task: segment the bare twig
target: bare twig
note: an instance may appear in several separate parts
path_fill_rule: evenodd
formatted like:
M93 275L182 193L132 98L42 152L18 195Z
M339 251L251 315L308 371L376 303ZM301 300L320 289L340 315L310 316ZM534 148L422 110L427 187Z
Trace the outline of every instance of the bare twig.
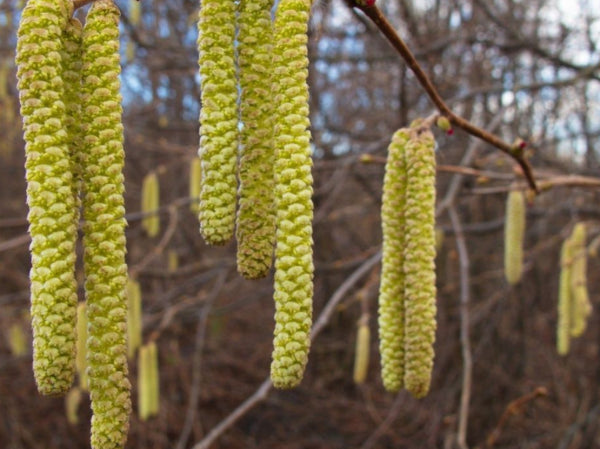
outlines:
M332 296L314 324L311 333L311 339L313 342L316 337L328 323L337 306L351 288L375 266L381 259L381 250L361 264L337 289ZM269 391L271 390L272 384L268 377L262 383L257 390L216 426L199 442L194 445L192 449L207 449L225 432L250 410L255 406L267 398Z
M463 363L463 373L459 411L458 423L457 440L458 444L461 449L468 449L467 438L467 431L472 381L472 356L470 338L470 316L469 312L470 292L469 288L470 284L470 268L469 256L464 236L460 219L453 204L448 210L455 236L459 258L460 286L460 335Z
M388 430L394 421L401 410L402 410L401 405L403 404L403 400L406 394L402 392L397 395L388 413L385 418L377 428L360 447L360 449L370 449L375 446L377 442Z
M211 308L214 301L224 284L228 274L228 270L223 268L214 286L201 310L196 332L194 355L192 363L192 387L190 392L188 408L184 425L175 449L184 449L189 438L192 429L199 398L201 376L202 354L205 338L207 320Z
M440 113L448 119L455 126L478 138L487 142L512 157L520 166L530 186L534 191L538 191L531 167L525 158L522 149L507 143L494 134L476 126L462 117L454 113L444 101L431 81L406 44L400 37L386 18L376 5L367 5L355 0L349 0L351 6L360 9L378 28L404 60Z

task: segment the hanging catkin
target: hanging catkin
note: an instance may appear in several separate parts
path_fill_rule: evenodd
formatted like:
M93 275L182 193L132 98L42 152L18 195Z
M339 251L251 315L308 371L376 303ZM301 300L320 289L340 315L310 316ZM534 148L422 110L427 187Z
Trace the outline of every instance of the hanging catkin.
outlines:
M586 228L584 223L577 223L574 227L570 238L572 246L572 256L571 277L570 281L571 285L571 315L570 313L571 336L576 337L581 336L587 327L587 320L592 310L587 285L587 271Z
M119 10L112 0L98 0L90 7L83 33L83 124L85 135L85 156L82 162L83 168L84 257L88 322L88 351L87 356L90 394L93 413L91 442L94 449L110 449L123 447L127 434L130 409L130 385L128 379L126 332L127 307L126 298L127 267L125 261L125 234L123 170L124 163L122 115L119 76L120 71L119 52Z
M77 307L77 333L76 348L77 352L76 359L76 366L79 379L79 385L81 389L87 391L88 387L87 364L86 360L87 356L87 339L88 335L87 328L88 323L87 320L86 302L80 302Z
M234 230L237 187L238 114L237 107L238 90L234 52L235 28L235 0L203 0L199 13L198 36L199 61L201 84L200 139L199 155L202 161L202 175L199 211L200 227L203 238L208 244L219 245L227 243L233 235Z
M511 191L508 196L506 205L505 224L504 247L504 269L507 282L512 285L516 284L522 278L523 264L523 243L525 227L525 202L523 193L520 191Z
M571 333L571 306L572 298L571 289L572 257L573 251L571 239L567 238L563 243L560 255L560 273L559 282L558 305L557 340L557 352L561 355L565 355L569 352Z
M274 296L276 308L275 318L274 345L271 368L271 378L276 388L292 388L301 381L308 357L312 319L313 273L312 246L312 219L313 215L310 134L309 130L308 89L307 27L311 2L307 0L281 0L278 6L275 19L274 78L277 88L275 99L277 119L275 130L276 160L275 164L276 184L276 236Z
M434 149L435 143L432 133L429 129L413 128L411 137L406 148L406 168L407 178L406 187L404 265L404 307L405 313L404 346L405 365L404 370L404 387L417 398L423 397L428 393L433 365L435 332L436 328L435 241L435 178L436 170Z
M144 178L142 183L141 206L141 212L147 215L142 220L142 225L144 229L149 237L156 237L160 231L160 217L158 214L158 210L160 206L160 189L158 177L156 172L149 172Z
M271 18L272 0L242 0L240 4L238 44L239 73L241 93L240 110L240 118L243 124L241 135L241 149L239 169L240 186L236 233L237 243L237 261L238 271L246 278L253 279L265 276L271 266L275 233L274 187L273 102L266 100L270 94L273 87L271 73L273 69L273 28Z
M190 166L189 177L189 185L190 207L191 212L197 215L199 212L199 204L201 185L201 161L199 157L194 157L191 162Z
M62 36L73 10L72 2L65 0L30 0L23 10L19 27L16 55L18 83L25 139L28 216L31 239L31 309L33 333L33 367L38 389L43 394L63 394L70 388L75 372L75 326L77 298L74 270L77 231L72 166L68 145L69 139L65 129L65 109L62 55L64 51Z
M382 248L383 252L379 298L378 318L382 372L382 379L385 387L388 391L397 392L404 386L404 318L405 314L404 305L404 275L405 219L407 174L405 150L410 136L410 129L403 128L395 132L389 146L384 178L381 217L383 241Z
M360 384L364 383L368 371L370 351L370 331L368 321L368 316L364 315L359 322L355 347L355 356L353 374L353 379L356 384Z

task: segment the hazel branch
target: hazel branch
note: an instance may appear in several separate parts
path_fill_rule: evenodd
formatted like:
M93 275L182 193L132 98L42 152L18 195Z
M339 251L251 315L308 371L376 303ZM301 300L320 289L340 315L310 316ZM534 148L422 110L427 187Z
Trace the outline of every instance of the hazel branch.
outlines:
M349 5L362 11L378 28L404 60L442 116L446 116L450 123L475 137L487 142L513 158L520 166L531 189L539 193L531 168L523 153L521 145L512 145L505 142L496 135L476 126L464 118L454 113L444 101L433 84L408 47L373 1L357 0L347 0Z

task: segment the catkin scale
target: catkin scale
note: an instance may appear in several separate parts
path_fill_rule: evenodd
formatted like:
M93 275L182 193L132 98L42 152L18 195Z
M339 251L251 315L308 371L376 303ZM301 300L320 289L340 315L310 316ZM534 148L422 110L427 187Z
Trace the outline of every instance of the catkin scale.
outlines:
M525 202L523 193L520 191L511 191L508 196L506 206L505 223L504 246L504 269L507 282L512 285L516 284L522 278L523 264L523 242L525 227Z
M418 398L424 397L429 390L433 365L436 324L435 225L435 180L436 168L434 147L435 142L431 131L427 129L413 128L411 137L406 145L406 202L404 215L405 237L403 270L404 274L404 306L405 316L404 339L404 387L414 396Z
M28 215L29 224L31 261L31 310L33 334L33 367L39 393L51 395L65 393L70 387L75 373L75 327L77 296L74 272L75 256L75 244L77 233L73 178L68 136L65 130L66 113L63 74L63 32L73 11L72 1L63 0L30 0L23 9L19 26L16 54L18 84L25 141Z
M231 239L234 231L237 188L238 116L237 104L238 92L234 51L236 6L234 0L204 0L201 5L198 26L198 42L201 85L200 135L199 156L202 161L202 173L199 209L200 229L205 242L214 245L223 245Z
M382 247L382 266L378 305L378 320L383 384L388 391L397 392L404 386L404 319L405 315L404 306L404 270L405 225L406 191L407 179L405 153L406 146L410 137L410 129L403 128L395 132L389 145L384 178L381 215L383 242Z
M96 0L89 10L83 32L82 106L82 122L85 134L85 155L82 160L85 266L88 327L87 358L91 406L93 410L91 444L94 449L111 449L122 448L126 440L131 406L127 361L126 327L127 313L126 285L127 277L125 233L123 169L124 163L122 115L119 76L120 71L119 50L119 10L112 0Z
M308 86L307 29L311 2L307 0L281 0L278 5L275 18L274 79L277 89L275 97L276 112L275 137L276 157L275 161L276 239L274 288L275 314L274 345L271 367L271 380L276 388L293 388L301 381L308 358L312 320L313 275L314 269L312 255L312 219L313 215L311 157L308 105Z
M273 102L265 100L272 88L272 55L273 29L271 17L272 0L242 0L239 9L238 58L241 95L240 104L240 118L243 124L240 139L241 147L239 167L239 205L236 230L238 271L246 278L253 279L264 277L271 267L275 235L274 180L274 164L275 152L273 142Z
M142 225L149 237L156 237L160 230L160 216L158 215L158 211L160 204L160 189L158 177L156 172L151 172L144 177L142 184L141 212L148 215L143 218Z

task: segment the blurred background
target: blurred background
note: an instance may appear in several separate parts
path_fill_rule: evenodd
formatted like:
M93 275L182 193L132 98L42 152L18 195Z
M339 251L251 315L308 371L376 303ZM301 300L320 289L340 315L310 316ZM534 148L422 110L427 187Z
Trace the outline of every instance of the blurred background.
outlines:
M386 393L381 384L376 325L379 265L365 265L381 248L380 204L386 147L394 130L435 111L411 72L370 22L338 0L316 0L309 33L311 107L315 186L315 319L335 294L344 294L313 344L304 381L294 391L269 391L212 445L216 448L554 448L600 448L600 314L593 310L586 332L572 343L568 356L556 355L556 333L560 246L576 222L586 222L590 246L600 233L600 14L596 0L377 0L379 5L454 111L509 142L522 137L537 179L546 187L542 194L528 203L524 271L521 283L509 287L503 274L503 229L507 191L526 184L512 159L458 130L450 137L437 129L438 191L438 225L444 236L437 258L438 322L434 375L429 396L422 400ZM272 274L262 281L245 281L235 271L235 243L213 249L204 244L188 200L189 168L198 146L199 83L196 44L197 0L143 0L138 4L116 1L122 11L122 90L124 105L128 263L142 287L144 341L158 344L161 395L159 415L143 421L137 416L137 361L130 361L134 408L127 448L192 448L256 390L268 376L273 330ZM68 423L64 399L38 396L31 368L28 274L29 265L24 173L24 154L14 63L15 34L23 1L0 0L0 353L0 448L76 449L89 447L89 400L84 396L76 412L77 423ZM150 238L141 227L141 181L152 170L159 175L161 212L159 235ZM358 319L369 314L371 359L366 382L356 386L352 375ZM593 306L600 300L600 260L589 258L588 285ZM470 392L469 409L460 408L461 393ZM462 358L467 352L472 357L472 372ZM141 7L140 21L132 20L136 6ZM349 276L362 267L363 275L349 280Z

